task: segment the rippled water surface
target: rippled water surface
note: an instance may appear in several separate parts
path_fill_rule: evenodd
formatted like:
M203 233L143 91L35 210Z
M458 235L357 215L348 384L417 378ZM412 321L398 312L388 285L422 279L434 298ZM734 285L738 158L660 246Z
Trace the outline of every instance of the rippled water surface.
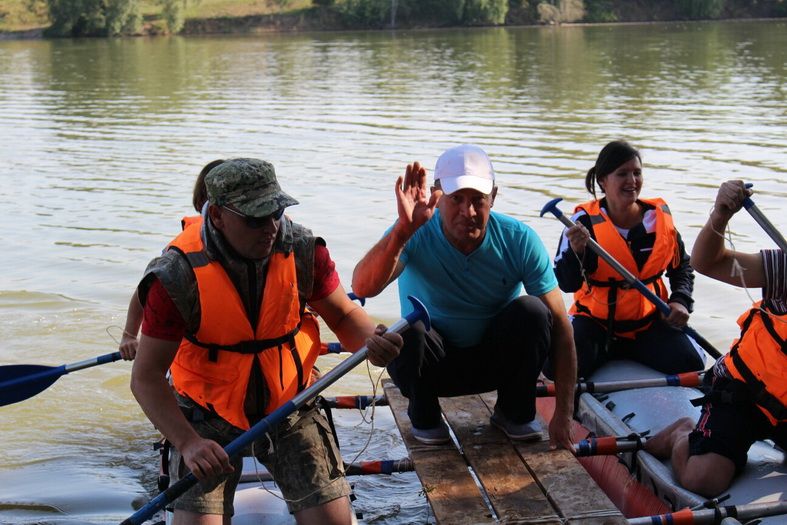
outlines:
M787 168L787 23L777 22L461 30L232 37L38 41L0 41L0 247L0 364L64 364L114 351L123 320L128 299L145 266L179 229L179 218L190 211L192 182L202 165L218 157L255 156L274 162L283 187L302 202L287 212L326 239L343 281L348 286L354 264L395 218L394 182L408 161L419 160L431 168L442 149L457 143L474 142L486 148L495 164L501 189L495 207L533 225L553 252L561 228L557 222L537 215L550 198L562 197L564 211L587 199L582 178L605 142L624 136L642 149L646 182L643 197L661 196L669 202L678 227L689 247L706 218L719 182L732 177L755 182L755 201L774 223L787 227L783 214ZM131 499L151 492L157 468L150 444L158 437L128 392L129 363L115 363L68 375L31 400L0 408L0 523L116 523L131 514ZM358 508L367 522L401 524L431 521L420 487L411 474L390 482L380 478L360 479ZM693 327L722 349L735 335L734 318L750 303L745 292L698 277ZM374 438L365 458L396 458L405 453L390 417L378 414ZM746 213L730 223L735 248L749 252L772 244ZM339 417L347 457L363 447L370 428L353 415ZM394 288L366 303L373 316L390 323L399 316ZM372 390L366 372L356 372L332 388L332 393L366 393Z

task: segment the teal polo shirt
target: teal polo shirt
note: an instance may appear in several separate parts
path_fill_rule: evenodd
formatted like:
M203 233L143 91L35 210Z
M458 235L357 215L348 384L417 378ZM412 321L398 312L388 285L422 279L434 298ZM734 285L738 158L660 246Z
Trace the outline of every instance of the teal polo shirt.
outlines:
M432 324L448 343L458 347L468 347L478 344L491 320L511 301L520 295L523 287L528 295L541 296L558 287L549 256L540 238L530 227L507 215L491 212L482 244L469 255L464 255L450 244L442 232L440 213L437 209L432 219L416 231L415 235L407 242L400 259L405 266L398 279L401 311L404 317L412 308L406 296L411 295L421 300L428 309Z

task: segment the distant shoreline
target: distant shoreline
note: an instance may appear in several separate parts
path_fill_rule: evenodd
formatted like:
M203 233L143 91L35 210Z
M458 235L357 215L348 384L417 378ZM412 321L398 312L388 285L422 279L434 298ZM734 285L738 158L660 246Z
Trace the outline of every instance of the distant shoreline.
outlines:
M45 28L37 28L33 29L16 31L0 31L0 40L16 40L39 39L44 38L43 33Z
M274 33L338 32L353 31L403 31L453 29L481 29L489 27L561 27L621 26L684 23L721 22L754 22L787 21L787 17L728 18L708 20L686 20L680 19L607 22L565 22L557 24L536 23L532 24L507 24L495 26L412 26L376 28L349 27L334 16L313 16L272 14L235 17L194 18L186 20L184 27L176 36L223 35L248 35ZM14 31L0 31L0 40L17 40L50 39L44 35L45 27ZM127 38L157 36L168 36L155 31L143 30L142 33L113 38ZM81 37L85 38L106 38L104 37ZM54 39L69 37L50 37Z

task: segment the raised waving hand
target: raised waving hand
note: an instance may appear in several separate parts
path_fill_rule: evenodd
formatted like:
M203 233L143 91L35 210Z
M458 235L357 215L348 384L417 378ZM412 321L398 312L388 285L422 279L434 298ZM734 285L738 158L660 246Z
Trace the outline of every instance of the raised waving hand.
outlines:
M429 196L426 170L417 161L412 164L408 164L404 176L397 179L395 189L399 221L402 226L406 227L410 235L432 218L436 206L442 194L442 190L436 190Z

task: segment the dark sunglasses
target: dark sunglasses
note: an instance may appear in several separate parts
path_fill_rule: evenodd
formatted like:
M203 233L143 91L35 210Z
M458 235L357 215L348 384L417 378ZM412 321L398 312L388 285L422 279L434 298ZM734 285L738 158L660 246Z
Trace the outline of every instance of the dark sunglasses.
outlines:
M244 219L247 227L255 229L261 228L269 224L271 220L277 221L284 215L284 208L279 209L273 213L262 217L254 217L246 215L236 210L223 206L221 208L232 213Z

